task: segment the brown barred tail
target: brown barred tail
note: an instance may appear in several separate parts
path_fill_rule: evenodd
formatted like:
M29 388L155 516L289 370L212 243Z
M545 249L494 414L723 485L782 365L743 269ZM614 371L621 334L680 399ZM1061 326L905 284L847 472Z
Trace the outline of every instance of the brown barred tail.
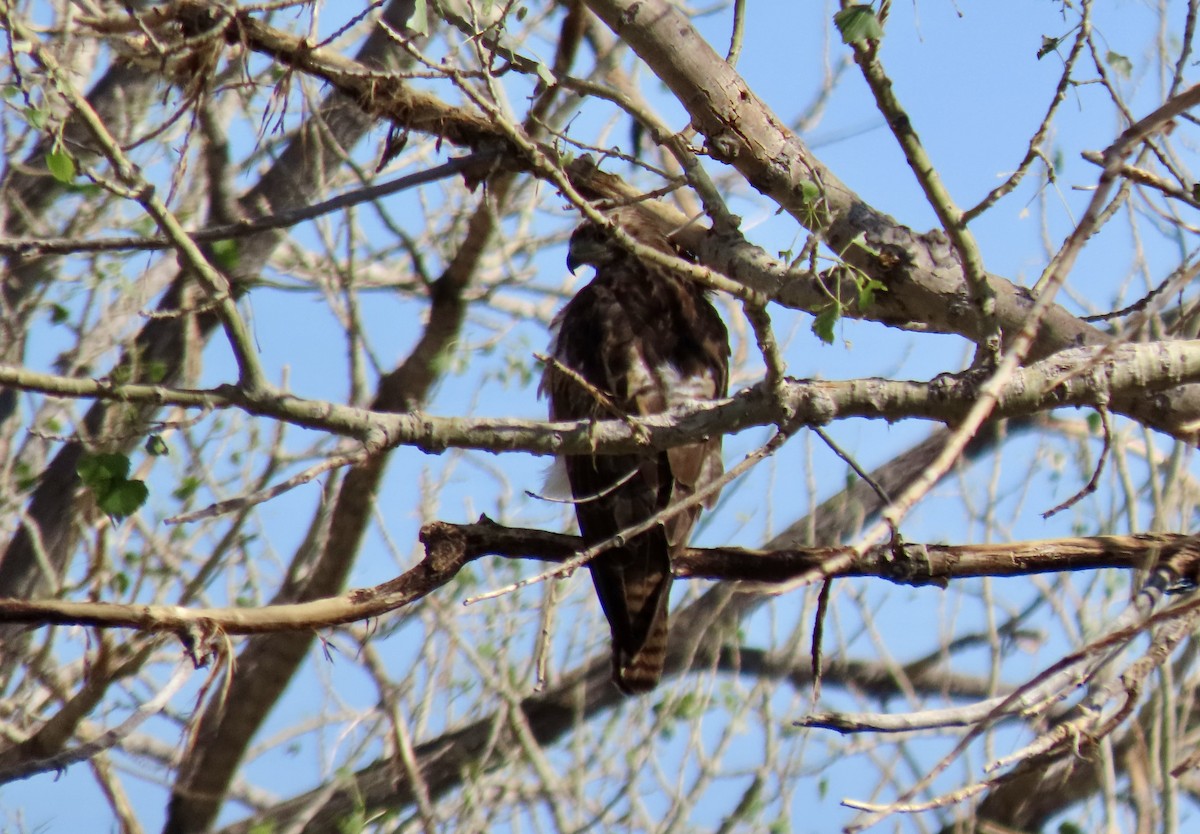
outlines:
M615 641L613 649L613 681L622 692L628 695L642 694L654 689L662 677L666 656L668 636L668 619L666 607L662 606L651 625L645 641L639 650L631 654L626 652Z

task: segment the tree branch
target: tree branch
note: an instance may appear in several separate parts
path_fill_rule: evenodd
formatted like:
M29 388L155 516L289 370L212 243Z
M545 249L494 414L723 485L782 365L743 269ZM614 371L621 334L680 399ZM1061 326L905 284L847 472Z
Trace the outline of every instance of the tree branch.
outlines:
M577 536L501 526L484 517L469 526L434 521L421 528L426 557L409 571L380 585L312 601L250 608L189 609L178 606L44 600L0 599L0 622L39 625L72 625L186 633L199 626L233 635L319 629L381 616L408 605L445 585L467 564L486 555L554 562L567 561L586 546ZM876 577L907 585L945 585L954 580L978 577L1014 577L1040 573L1105 569L1140 569L1161 564L1175 580L1200 578L1200 558L1191 535L1165 534L1082 537L996 544L951 545L906 543L900 560L890 545L874 546L830 576L841 577ZM672 562L676 577L756 583L767 594L775 583L785 583L818 569L831 560L854 552L851 547L813 547L776 550L752 550L737 548L687 548Z
M841 381L783 380L775 397L754 387L725 400L663 415L593 423L586 421L552 423L522 419L438 417L411 411L393 414L283 394L258 395L229 385L203 390L66 377L0 366L0 385L59 396L198 409L238 408L250 414L358 439L374 451L404 445L435 453L451 448L474 448L497 452L519 451L546 454L594 452L617 453L647 448L669 448L717 434L726 434L776 422L780 403L794 415L798 425L821 425L851 416L894 421L912 418L954 423L963 418L979 398L976 374L942 375L928 382L898 381L876 378ZM1200 380L1200 339L1101 347L1084 347L1062 352L1036 364L1014 370L1007 384L997 392L996 417L1028 416L1054 408L1108 405L1111 411L1133 416L1139 408L1159 403L1154 394ZM1196 426L1190 423L1177 427L1184 437L1190 437Z

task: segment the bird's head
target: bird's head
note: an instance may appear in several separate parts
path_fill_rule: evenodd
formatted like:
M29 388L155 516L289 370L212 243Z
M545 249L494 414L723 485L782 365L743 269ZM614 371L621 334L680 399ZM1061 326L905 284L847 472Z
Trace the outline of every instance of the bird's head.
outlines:
M603 227L588 222L581 225L576 229L570 238L566 262L567 267L573 275L581 265L589 265L599 267L612 261L622 250Z
M622 259L632 256L614 237L607 227L586 221L572 233L568 248L567 267L573 274L579 266L588 265L598 268L607 267ZM621 228L625 234L640 244L665 252L680 254L679 248L671 241L670 232L654 215L635 206L630 206L606 212L606 217Z

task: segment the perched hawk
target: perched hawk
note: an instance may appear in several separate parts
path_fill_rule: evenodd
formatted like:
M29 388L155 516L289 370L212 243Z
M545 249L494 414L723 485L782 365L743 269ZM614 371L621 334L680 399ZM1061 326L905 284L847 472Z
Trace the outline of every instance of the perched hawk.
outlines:
M551 420L603 419L659 413L692 401L726 396L729 351L727 330L700 286L659 266L643 262L611 239L603 228L586 222L572 234L566 265L573 271L584 263L595 267L595 276L555 318L552 356L579 378L550 363L545 370L540 389L548 395ZM626 694L650 691L661 677L667 645L667 617L672 555L685 548L701 508L695 505L589 562L594 585L613 635L613 681ZM583 539L590 544L605 540L690 495L722 472L720 436L669 450L620 455L570 455L563 458ZM677 251L659 224L636 209L621 209L609 215L636 241L668 253Z

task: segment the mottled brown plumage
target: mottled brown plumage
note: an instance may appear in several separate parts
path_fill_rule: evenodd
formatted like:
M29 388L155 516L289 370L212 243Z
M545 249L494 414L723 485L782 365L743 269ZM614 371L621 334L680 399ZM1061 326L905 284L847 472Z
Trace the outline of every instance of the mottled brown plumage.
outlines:
M608 403L571 376L551 366L545 371L541 389L549 395L551 420L612 419L623 414L638 416L662 412L691 401L726 395L729 349L726 328L700 286L662 267L642 261L614 242L603 228L585 223L572 235L567 266L592 265L597 274L556 317L552 356L600 392ZM649 692L661 677L667 644L667 614L672 555L685 547L701 508L695 505L589 562L594 585L613 634L613 680L624 693ZM589 544L605 540L690 495L722 472L720 437L668 450L622 455L574 455L563 458L582 535ZM623 209L612 216L634 240L668 253L674 250L666 234L651 219L633 209Z

